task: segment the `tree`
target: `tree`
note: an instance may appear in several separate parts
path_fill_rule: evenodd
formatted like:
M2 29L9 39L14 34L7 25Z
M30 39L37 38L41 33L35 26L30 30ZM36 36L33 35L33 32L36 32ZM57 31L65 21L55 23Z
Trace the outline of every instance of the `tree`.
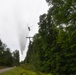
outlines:
M75 64L76 60L75 62L76 56L75 58L76 52L75 47L76 47L75 43L76 41L74 38L76 37L75 33L76 29L75 31L76 25L76 19L75 21L76 17L76 10L75 12L76 4L75 6L76 2L75 0L46 0L50 5L50 2L53 6L52 10L53 9L52 17L53 15L53 20L55 21L55 25L59 27L58 29L59 29L58 33L57 44L59 47L61 51L58 52L56 58L57 56L56 62L57 66L55 67L57 67L56 72L54 69L54 73L59 75L60 74L69 75L67 74L71 75L75 75L76 74L75 71L76 67ZM51 10L50 8L49 12ZM73 34L74 32L74 36ZM72 48L73 46L74 48Z
M76 75L76 63L75 65L76 59L76 38L75 40L76 36L76 9L75 11L76 7L76 1L74 0L45 0L49 3L50 7L51 5L53 6L49 8L48 13L46 14L41 15L40 18L38 25L39 25L39 33L33 38L33 42L31 46L32 47L30 51L28 48L28 51L26 59L30 61L28 62L34 65L36 69L39 69L39 71L49 73L47 72L51 72L54 75ZM29 56L29 59L28 58Z
M4 65L7 66L13 66L13 60L12 53L11 53L9 48L8 48L4 51L3 55Z
M19 51L17 50L16 49L13 53L13 64L14 66L18 66L19 64Z
M12 66L13 59L12 58L12 53L11 53L9 48L6 48L6 44L4 44L0 39L0 66Z

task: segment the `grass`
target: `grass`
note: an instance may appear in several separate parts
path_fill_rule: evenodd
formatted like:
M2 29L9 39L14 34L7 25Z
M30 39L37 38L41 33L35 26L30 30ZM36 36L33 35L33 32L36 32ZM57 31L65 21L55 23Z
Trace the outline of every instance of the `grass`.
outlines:
M16 67L18 68L15 68L11 70L4 72L5 73L0 73L0 75L52 75L50 74L42 74L44 73L37 74L37 73L30 70L26 70L20 67Z

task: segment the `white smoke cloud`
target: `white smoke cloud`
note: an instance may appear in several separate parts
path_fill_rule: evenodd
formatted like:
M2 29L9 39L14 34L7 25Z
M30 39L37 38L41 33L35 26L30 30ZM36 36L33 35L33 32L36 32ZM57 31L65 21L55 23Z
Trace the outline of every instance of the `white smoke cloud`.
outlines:
M20 47L21 52L23 55L23 51L25 50L26 43L27 41L26 37L27 37L29 32L27 26L24 24L20 24L19 22L18 29L18 35Z
M45 1L46 0L0 0L0 37L4 43L6 43L9 48L11 48L12 51L16 49L20 50L18 49L22 48L20 49L22 50L27 47L24 46L26 45L26 39L25 38L28 34L27 23L29 23L29 26L33 25L31 32L30 31L29 35L32 36L36 33L38 32L38 26L37 24L39 20L39 16L47 11L48 7ZM22 58L23 60L24 56L26 56L26 51L28 50L24 50L23 56L20 57L21 60ZM22 43L23 40L23 44L25 44L25 45L22 45L21 42ZM21 46L20 48L19 45L20 45L21 43Z

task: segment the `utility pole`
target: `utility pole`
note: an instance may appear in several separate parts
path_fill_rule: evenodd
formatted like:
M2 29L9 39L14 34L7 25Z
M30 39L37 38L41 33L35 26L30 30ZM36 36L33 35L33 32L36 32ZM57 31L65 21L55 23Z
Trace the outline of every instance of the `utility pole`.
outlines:
M31 36L25 38L29 39L30 49L31 51L31 40L30 39L34 37L29 37Z
M31 51L31 43L32 43L30 39L34 37L27 37L25 38L29 39L29 48Z
M30 39L34 37L27 37L26 38L30 40L28 41L32 41Z

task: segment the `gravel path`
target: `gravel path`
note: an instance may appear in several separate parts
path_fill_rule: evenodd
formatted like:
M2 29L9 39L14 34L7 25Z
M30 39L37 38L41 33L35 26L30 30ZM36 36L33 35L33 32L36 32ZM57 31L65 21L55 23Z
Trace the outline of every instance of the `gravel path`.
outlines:
M0 73L13 69L13 66L12 68L8 68L2 69L1 68Z

